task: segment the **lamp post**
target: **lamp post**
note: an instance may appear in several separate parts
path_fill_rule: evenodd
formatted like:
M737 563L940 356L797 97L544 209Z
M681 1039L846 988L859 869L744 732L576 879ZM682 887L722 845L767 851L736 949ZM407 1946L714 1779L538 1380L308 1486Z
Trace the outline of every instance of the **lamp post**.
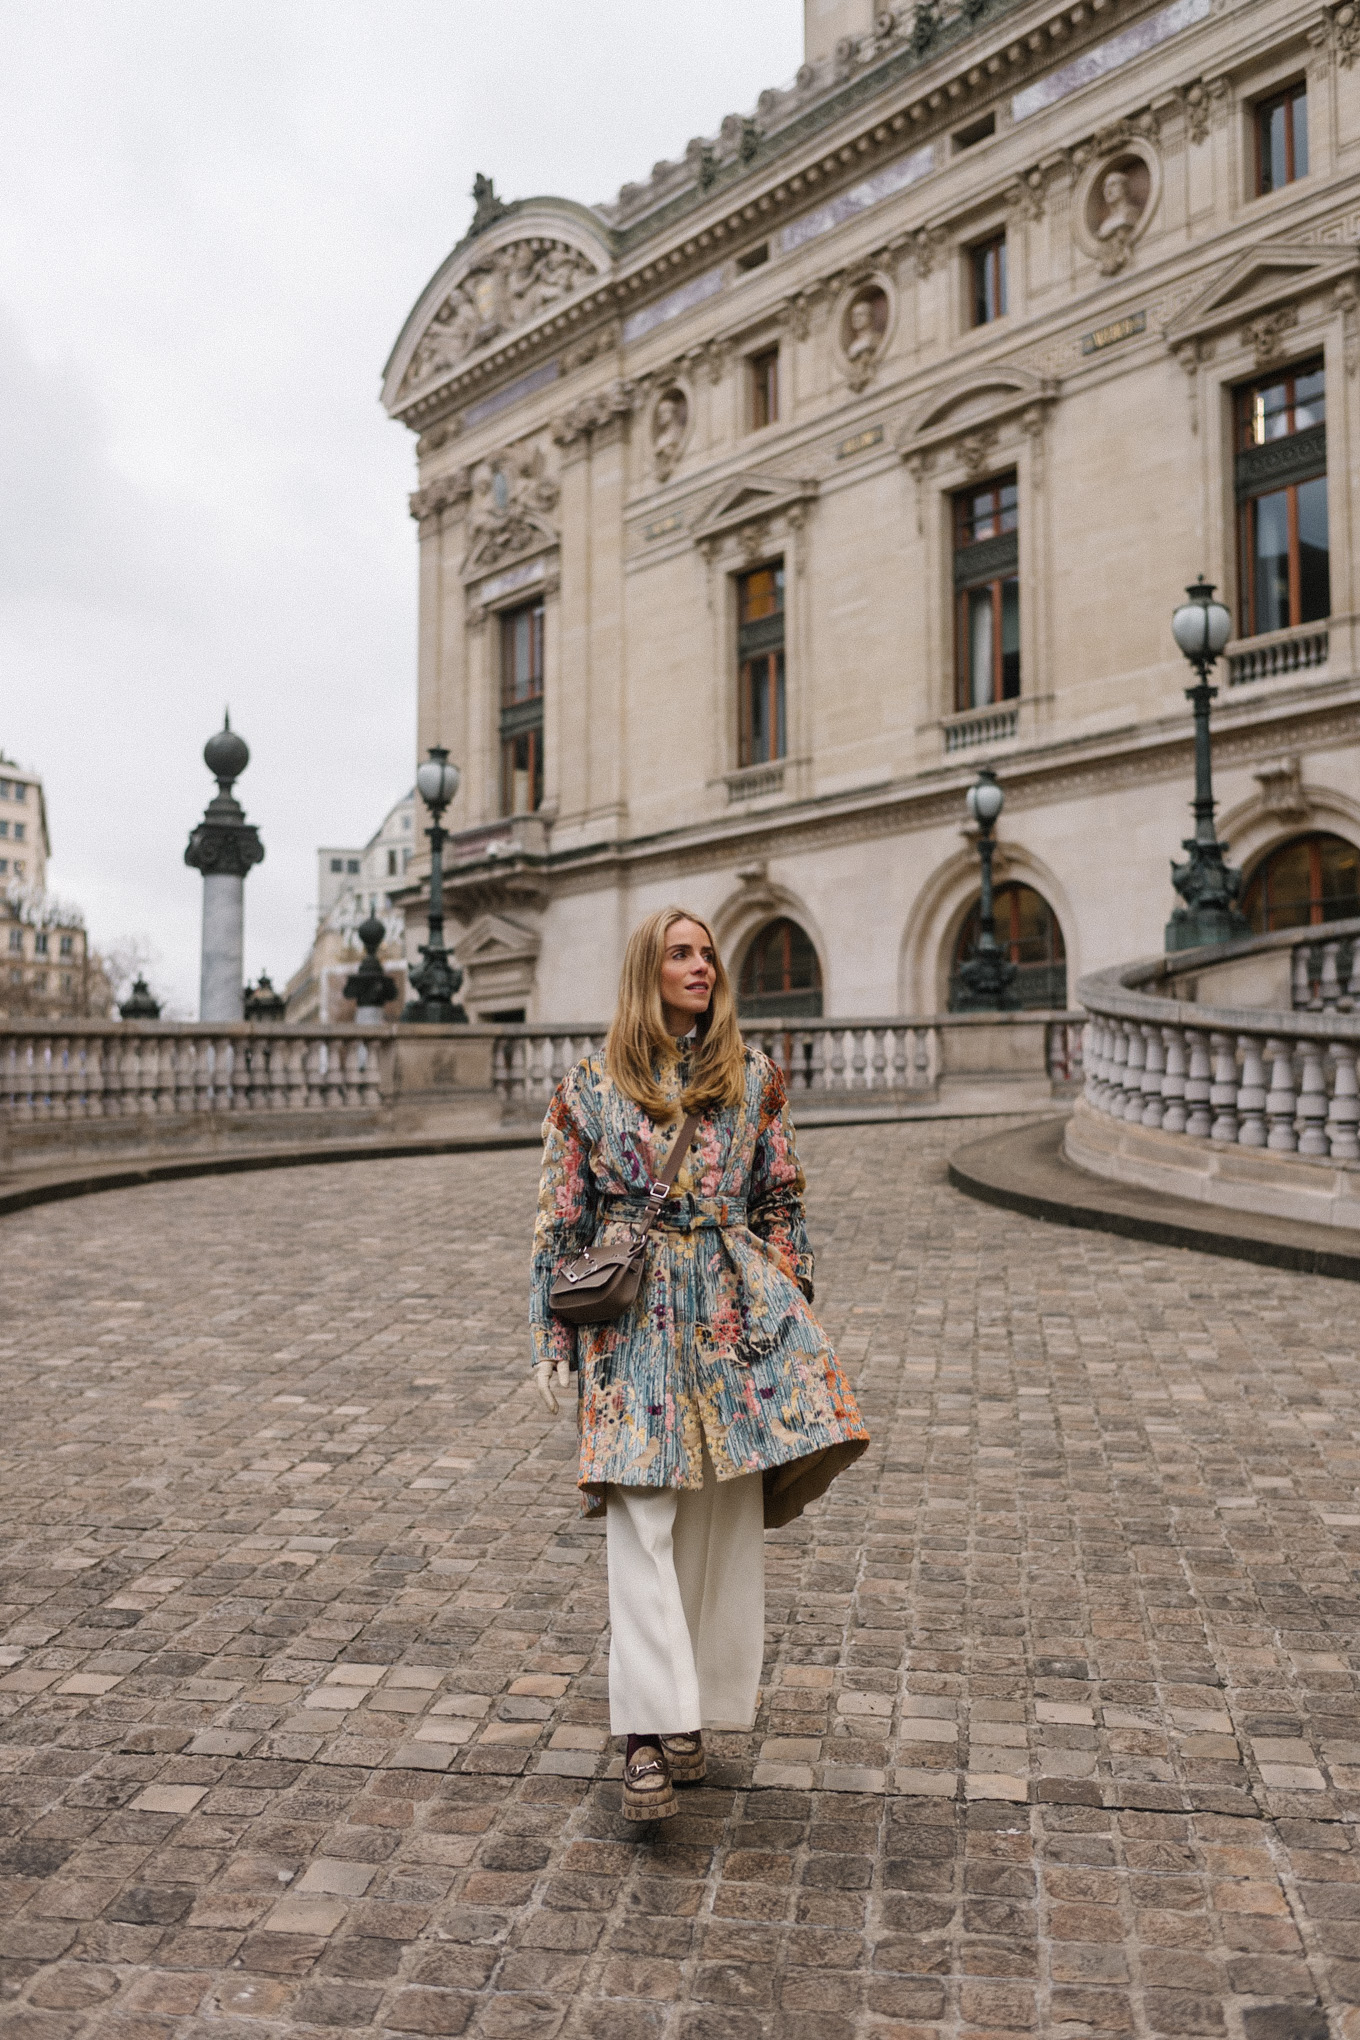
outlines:
M372 913L355 930L364 949L363 959L355 971L348 977L343 988L344 998L356 1002L355 1025L374 1025L383 1022L385 1006L398 996L397 984L384 970L378 953L387 931L384 923Z
M1008 1010L1018 1007L1017 968L996 942L993 885L994 825L1004 805L1004 794L992 770L984 765L965 799L969 815L978 825L978 847L981 869L978 940L973 953L958 971L957 1010Z
M466 1011L454 1000L464 974L451 960L444 943L442 849L448 837L440 818L456 792L461 778L458 768L449 762L446 748L435 744L417 771L416 786L432 817L433 826L426 832L432 848L427 942L419 947L424 963L410 978L414 994L401 1015L407 1023L446 1024L466 1022Z
M1185 864L1172 864L1172 885L1186 903L1174 909L1165 931L1165 949L1173 951L1239 939L1249 933L1249 925L1237 905L1242 873L1226 864L1224 844L1215 836L1210 735L1210 706L1218 691L1208 676L1232 633L1229 609L1214 599L1214 586L1201 578L1186 588L1187 600L1174 611L1171 628L1176 642L1197 675L1196 684L1185 691L1194 715L1195 762L1194 835L1181 846L1189 853Z

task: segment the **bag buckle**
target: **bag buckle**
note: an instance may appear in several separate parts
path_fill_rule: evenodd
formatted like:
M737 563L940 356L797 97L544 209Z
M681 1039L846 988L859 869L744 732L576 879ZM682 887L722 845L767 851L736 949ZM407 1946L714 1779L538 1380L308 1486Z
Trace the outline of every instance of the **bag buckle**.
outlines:
M657 1204L664 1202L669 1194L669 1186L659 1179L653 1181L649 1186L647 1194L650 1201Z

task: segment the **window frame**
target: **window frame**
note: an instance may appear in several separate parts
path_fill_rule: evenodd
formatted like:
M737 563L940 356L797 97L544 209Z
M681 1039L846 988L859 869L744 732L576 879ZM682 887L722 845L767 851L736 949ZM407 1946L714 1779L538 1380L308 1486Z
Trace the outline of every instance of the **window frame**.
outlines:
M778 341L758 349L747 356L747 377L749 430L759 432L780 421L780 349Z
M499 672L498 676L499 740L498 804L501 818L511 818L517 813L538 813L545 798L543 731L546 682L546 600L542 593L497 611ZM512 669L515 633L520 618L530 619L528 691L520 693ZM514 780L518 770L527 772L529 795L528 808L516 809L514 802ZM528 761L522 767L516 762L521 745Z
M1303 578L1298 491L1308 483L1328 480L1326 358L1318 353L1287 363L1236 386L1232 392L1236 549L1241 637L1252 638L1325 621L1332 614L1331 587L1330 502L1327 533L1328 605L1320 616L1303 616ZM1285 496L1288 597L1288 621L1262 625L1258 618L1256 506L1278 493ZM1251 427L1256 398L1262 391L1286 385L1286 413L1298 411L1297 383L1314 373L1322 376L1321 421L1268 438L1256 439Z
M1251 104L1253 143L1253 198L1271 196L1308 176L1311 168L1311 138L1309 134L1307 78L1302 76L1275 87ZM1265 137L1266 123L1275 110L1281 107L1290 108L1300 99L1303 103L1303 126L1305 165L1301 172L1296 166L1296 138L1294 117L1290 113L1284 123L1286 174L1281 184L1265 183L1267 160Z
M1019 470L1006 470L953 491L949 500L954 626L954 714L995 706L1021 698L1023 675L1019 637ZM972 701L971 599L983 588L991 591L992 639L992 691L987 703ZM1017 645L1014 686L1007 692L1004 647L1005 589L1014 585ZM983 539L963 539L964 523L975 520L977 501L989 493L993 499L991 520L998 528ZM1013 504L1003 501L1006 490L1013 492Z
M969 328L975 330L992 325L1009 315L1009 267L1006 229L1002 226L968 248ZM992 283L995 287L996 310L988 311L986 307ZM989 270L993 272L990 284Z
M737 754L738 770L778 764L788 757L787 670L787 585L785 559L780 555L734 575L736 668ZM779 605L758 618L745 617L745 592L758 576L775 575ZM770 749L756 756L754 742L757 718L754 712L754 694L758 670L764 675L761 683L767 692L765 722Z

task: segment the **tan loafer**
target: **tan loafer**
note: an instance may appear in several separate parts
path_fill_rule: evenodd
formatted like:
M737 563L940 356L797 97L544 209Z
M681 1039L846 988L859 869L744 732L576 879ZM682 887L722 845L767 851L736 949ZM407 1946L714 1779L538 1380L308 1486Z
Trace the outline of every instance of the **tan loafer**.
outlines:
M677 1812L669 1763L663 1750L656 1744L644 1743L635 1752L631 1760L626 1759L623 1774L622 1811L625 1819L647 1822L668 1818Z
M696 1731L675 1735L665 1735L660 1738L662 1750L668 1762L673 1782L678 1785L699 1783L706 1778L706 1761L701 1732Z

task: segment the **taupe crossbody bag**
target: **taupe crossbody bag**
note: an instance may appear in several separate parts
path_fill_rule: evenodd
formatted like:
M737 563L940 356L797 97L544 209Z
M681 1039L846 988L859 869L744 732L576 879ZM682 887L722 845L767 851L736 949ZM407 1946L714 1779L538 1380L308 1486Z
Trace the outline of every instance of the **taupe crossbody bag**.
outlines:
M648 1209L631 1227L631 1238L600 1249L590 1247L560 1268L549 1291L549 1308L566 1323L581 1325L610 1322L622 1316L635 1300L640 1286L647 1236L675 1182L700 1120L696 1113L685 1117L662 1174L647 1186Z

